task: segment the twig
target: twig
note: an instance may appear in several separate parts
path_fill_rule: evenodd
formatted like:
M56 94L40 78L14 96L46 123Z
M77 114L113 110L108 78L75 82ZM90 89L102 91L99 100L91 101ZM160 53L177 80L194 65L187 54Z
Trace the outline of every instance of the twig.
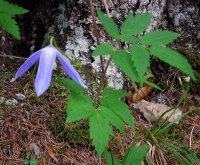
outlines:
M113 0L101 0L105 7L107 15L110 16L109 7L108 8L108 3L112 5L113 7L114 5L112 1Z
M16 58L24 60L28 59L24 57L19 57L11 55L1 54L0 55L2 57L7 57L12 58Z
M92 2L93 4L92 0L89 0L89 4L91 12L92 18L92 22L94 29L94 34L96 38L97 45L101 44L100 43L99 34L97 31L97 27L95 19L95 13L94 8ZM101 66L102 72L102 76L104 76L104 69L103 60L102 56L100 56Z
M192 145L192 137L195 126L193 126L193 127L190 134L189 141L189 146L191 149Z

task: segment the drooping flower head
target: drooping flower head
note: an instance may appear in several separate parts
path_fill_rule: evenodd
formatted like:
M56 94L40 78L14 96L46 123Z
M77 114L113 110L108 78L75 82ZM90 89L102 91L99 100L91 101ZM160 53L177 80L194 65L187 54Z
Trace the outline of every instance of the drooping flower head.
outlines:
M11 82L15 81L17 79L27 72L37 61L39 61L39 65L36 77L34 84L37 95L38 96L42 95L48 88L50 85L51 80L52 76L52 72L53 66L57 57L61 64L65 72L75 81L81 85L85 88L87 88L87 87L83 82L79 74L78 73L70 63L54 46L50 45L49 45L32 54L20 67L16 73L15 77L11 80Z

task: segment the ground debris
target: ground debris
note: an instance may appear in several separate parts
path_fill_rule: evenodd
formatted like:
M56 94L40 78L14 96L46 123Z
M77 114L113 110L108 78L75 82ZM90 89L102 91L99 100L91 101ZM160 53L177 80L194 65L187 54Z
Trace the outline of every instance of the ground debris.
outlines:
M150 102L143 100L142 100L139 102L134 104L134 108L138 109L148 121L153 121L158 120L164 113L163 119L167 119L169 122L173 122L177 124L179 123L180 117L182 115L182 111L181 110L177 108L178 109L174 109L171 107L166 106L168 105L161 104Z

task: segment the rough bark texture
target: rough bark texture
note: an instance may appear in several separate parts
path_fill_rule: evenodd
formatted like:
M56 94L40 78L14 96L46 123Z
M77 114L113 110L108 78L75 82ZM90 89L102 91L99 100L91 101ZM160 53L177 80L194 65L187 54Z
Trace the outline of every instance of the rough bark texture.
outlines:
M51 0L47 1L43 0L31 0L33 1L17 0L16 1L10 0L10 1L18 4L30 10L28 14L17 18L21 29L22 40L17 42L13 39L9 37L6 37L6 42L0 46L2 51L8 54L13 54L21 56L27 56L34 51L40 48L44 40L45 33L56 36L59 45L66 50L66 51L71 57L80 59L85 64L90 64L98 70L99 68L99 61L92 59L90 56L92 50L96 45L95 38L92 33L92 23L89 8L88 1L80 0L66 0L68 1ZM200 11L200 0L122 0L113 0L114 7L109 8L111 15L119 24L126 17L129 12L137 13L146 12L151 12L153 16L151 25L147 31L160 28L175 31L181 33L181 37L173 44L171 46L178 49L182 53L187 56L196 71L197 78L200 78L200 72L199 68L200 62L199 56L200 52L200 21L199 17ZM158 76L163 72L168 72L161 64L154 61L152 71ZM101 29L100 31L101 41L105 41L112 42ZM104 6L102 5L100 0L95 0L94 4L96 8L100 8L104 10ZM120 82L116 82L112 85L117 85L117 83L122 83L121 79ZM109 72L113 72L113 68L111 67ZM161 71L158 71L160 67ZM9 35L3 34L5 36Z
M144 12L149 12L153 13L153 20L151 25L148 30L162 28L180 32L181 36L177 43L186 49L195 49L195 52L199 52L200 28L200 21L199 17L200 11L200 0L136 0L113 0L114 7L110 8L111 15L119 21L124 19L129 12L137 13ZM42 40L49 27L53 25L59 27L62 31L66 32L65 35L67 35L69 26L75 25L79 26L80 22L83 23L89 18L89 6L87 1L77 0L76 1L70 0L66 1L52 0L49 1L41 0L30 1L28 2L24 0L11 0L9 1L22 6L30 10L30 12L22 17L18 17L18 21L21 27L22 39L19 43L24 44L29 48L34 44L30 41L35 38L38 41L34 43L39 45L35 48L37 49L41 46ZM94 5L99 8L105 8L102 6L100 6L100 1L96 0ZM61 29L62 26L65 29Z

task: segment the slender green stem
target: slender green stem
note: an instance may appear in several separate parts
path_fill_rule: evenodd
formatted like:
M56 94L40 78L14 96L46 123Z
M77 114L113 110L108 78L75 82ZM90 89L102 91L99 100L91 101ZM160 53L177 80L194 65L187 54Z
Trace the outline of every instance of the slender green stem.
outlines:
M53 45L55 40L54 37L51 37L50 40L50 45ZM54 43L56 44L56 42ZM56 46L57 46L58 45L56 45Z
M56 47L60 52L62 54L71 62L72 61L68 55L63 51L59 48L54 37L51 37L50 42L51 45L55 45L53 46Z

